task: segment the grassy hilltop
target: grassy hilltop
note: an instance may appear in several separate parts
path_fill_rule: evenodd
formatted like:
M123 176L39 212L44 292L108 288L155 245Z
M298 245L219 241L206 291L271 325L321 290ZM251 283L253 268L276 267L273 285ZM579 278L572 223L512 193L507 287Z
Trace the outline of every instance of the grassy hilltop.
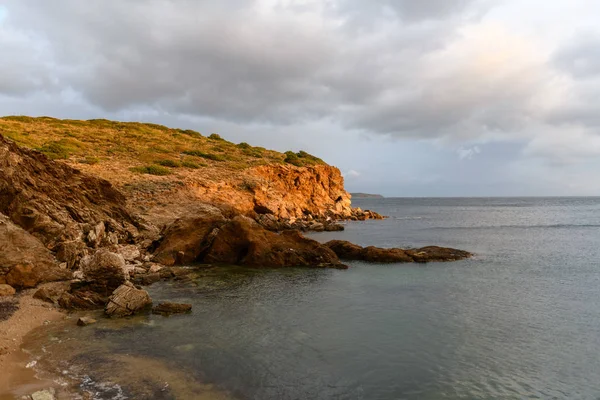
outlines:
M287 164L302 166L325 164L322 160L302 151L295 153L290 151L283 153L243 143L235 144L222 138L217 134L204 135L193 130L173 129L156 124L132 122L118 122L101 119L89 120L63 120L47 117L8 116L0 119L0 134L13 140L20 145L39 150L51 158L89 165L115 163L135 174L168 175L180 170L213 169L241 170L251 167L269 164Z

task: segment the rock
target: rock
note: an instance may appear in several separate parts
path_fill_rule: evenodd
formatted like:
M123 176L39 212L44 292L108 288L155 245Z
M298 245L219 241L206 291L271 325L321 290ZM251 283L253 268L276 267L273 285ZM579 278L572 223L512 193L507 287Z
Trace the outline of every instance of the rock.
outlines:
M191 312L192 308L192 304L183 304L179 303L163 302L157 306L152 309L152 314L158 314L166 316L173 314L175 314Z
M107 301L107 297L100 294L94 291L83 288L84 289L73 289L72 292L63 292L58 300L58 304L63 308L71 310L91 310L101 308L104 306Z
M62 270L55 262L52 255L40 240L14 224L6 215L0 213L0 283L8 284L18 289L35 287L38 283L70 279L71 275L69 271Z
M77 322L77 325L80 326L87 326L93 324L97 322L98 321L90 317L84 316L85 317L80 317Z
M104 222L100 222L90 230L87 235L87 241L91 247L95 248L99 246L104 238L106 230Z
M123 256L124 260L130 262L132 262L141 258L141 253L137 246L133 245L129 245L125 246L119 246L116 252L122 256Z
M149 267L148 272L150 274L157 273L163 269L163 266L162 266L158 264L153 264Z
M203 263L217 263L264 267L310 266L315 267L342 267L337 256L328 248L313 240L304 237L296 231L288 231L278 234L267 230L249 218L241 216L237 216L221 228L210 247L202 258Z
M161 280L162 279L160 273L154 273L152 274L147 274L136 277L136 282L138 282L142 284L143 285L148 286Z
M380 263L395 263L428 262L454 261L472 257L471 253L464 251L455 249L432 246L419 249L414 249L406 250L398 248L393 248L387 249L371 246L364 248L346 241L334 240L324 244L334 251L341 259L350 260L359 260Z
M325 224L325 231L329 232L340 231L344 231L345 229L345 227L343 225L330 222Z
M53 161L40 152L23 148L0 135L0 212L6 215L11 221L42 241L47 248L55 250L57 245L63 242L82 239L85 226L98 227L101 220L107 231L117 232L120 238L125 239L137 233L137 222L125 208L126 198L107 181L86 175L64 163Z
M111 317L122 317L131 315L147 307L152 304L151 298L146 290L136 288L131 282L126 282L117 288L110 297L105 308L105 313Z
M56 399L55 394L55 389L51 388L50 389L39 391L36 392L31 395L31 399L34 400L54 400Z
M423 247L425 248L406 250L406 252L413 258L415 262L437 262L456 261L472 257L473 255L466 251L449 248L434 246Z
M166 228L159 246L155 252L154 260L161 264L170 266L187 264L196 261L200 254L208 248L212 243L218 231L219 226L225 223L225 219L220 210L215 207L207 207L203 210L201 210L192 218L180 218Z
M100 249L91 257L88 256L81 260L81 267L84 274L84 280L91 283L93 286L92 290L105 295L109 294L125 282L128 278L125 266L125 261L121 255L109 251L105 249Z
M16 291L12 286L5 284L0 284L0 297L12 296L13 295L17 292Z
M66 292L69 288L68 282L64 284L60 283L58 284L53 284L49 286L42 287L35 292L33 296L35 298L49 303L58 304L58 300L60 299L64 292Z

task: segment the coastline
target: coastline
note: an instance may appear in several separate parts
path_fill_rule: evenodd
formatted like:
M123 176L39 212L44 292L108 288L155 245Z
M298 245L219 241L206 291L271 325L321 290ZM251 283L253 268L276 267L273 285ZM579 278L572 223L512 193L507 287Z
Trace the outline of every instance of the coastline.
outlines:
M18 309L7 319L0 322L0 372L0 400L11 400L49 387L56 386L55 382L38 379L34 369L25 367L31 360L27 354L20 349L27 334L39 327L54 321L58 321L65 318L65 313L60 311L55 306L33 298L36 288L22 292L13 298L18 301Z

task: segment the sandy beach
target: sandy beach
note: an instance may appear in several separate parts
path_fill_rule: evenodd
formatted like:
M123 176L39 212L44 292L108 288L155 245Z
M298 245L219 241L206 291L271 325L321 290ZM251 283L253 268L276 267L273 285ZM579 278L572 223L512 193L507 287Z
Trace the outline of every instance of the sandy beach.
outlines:
M0 400L14 399L24 395L30 394L38 390L50 387L54 383L37 379L34 370L25 366L31 361L28 355L21 350L24 337L32 330L50 322L60 320L66 316L52 305L33 298L34 289L21 292L19 296L0 298L0 302L4 303L16 301L19 308L5 320L0 321L0 372ZM8 315L0 315L1 320Z

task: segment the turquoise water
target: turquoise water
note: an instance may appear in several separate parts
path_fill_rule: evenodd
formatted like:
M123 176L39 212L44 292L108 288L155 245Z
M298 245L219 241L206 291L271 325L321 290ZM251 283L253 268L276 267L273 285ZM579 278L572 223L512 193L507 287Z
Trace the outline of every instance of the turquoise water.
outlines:
M148 288L154 300L191 301L194 313L177 317L143 316L121 322L117 328L111 320L84 329L72 328L53 333L53 339L71 347L73 356L65 365L91 382L116 380L105 354L141 357L163 363L169 371L180 371L189 381L207 383L233 399L525 399L600 399L600 198L553 198L493 199L364 199L353 203L391 216L388 220L348 224L345 232L314 234L315 240L345 239L364 245L417 247L433 244L456 247L477 253L473 260L440 264L380 265L351 262L349 270L250 270L239 268L210 269L199 272L193 282L160 283ZM165 390L156 389L150 398L199 398L197 394L180 394L177 379L145 378L146 386L162 387L167 379L173 380ZM96 398L139 398L139 386L120 381L119 393L97 390ZM94 342L92 351L81 344Z

